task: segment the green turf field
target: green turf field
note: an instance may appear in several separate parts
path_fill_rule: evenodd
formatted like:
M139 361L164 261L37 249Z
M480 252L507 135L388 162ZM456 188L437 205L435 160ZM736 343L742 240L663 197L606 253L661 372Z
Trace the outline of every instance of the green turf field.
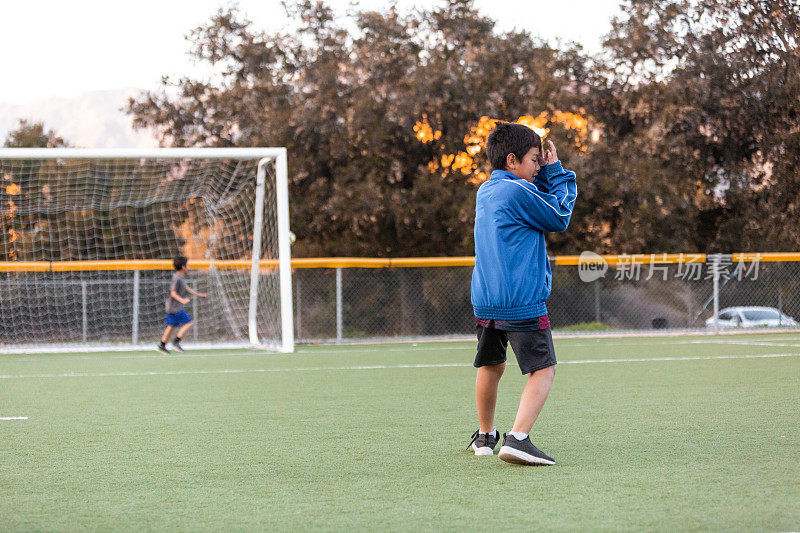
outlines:
M177 356L131 352L42 355L0 355L0 417L23 417L27 420L0 420L0 531L148 530L381 529L457 530L512 527L553 530L800 530L800 334L773 335L654 338L557 339L558 368L553 390L533 433L533 442L558 460L555 467L525 467L506 464L493 457L474 457L464 449L475 429L473 343L437 343L302 347L292 356L249 351L196 351ZM500 388L497 425L501 432L509 430L524 381L516 367L509 365Z

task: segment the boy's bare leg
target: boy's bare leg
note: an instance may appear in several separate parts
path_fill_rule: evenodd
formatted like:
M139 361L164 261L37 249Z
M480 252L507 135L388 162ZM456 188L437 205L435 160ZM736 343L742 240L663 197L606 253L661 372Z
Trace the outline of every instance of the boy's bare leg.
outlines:
M505 369L506 363L502 363L497 365L490 365L479 367L477 372L476 385L476 402L480 427L480 431L484 433L488 433L492 431L494 427L494 419L499 381Z
M164 343L168 342L173 329L173 326L166 326L164 333L161 339L163 343Z
M191 322L185 324L178 330L177 337L181 339L183 338L185 333L189 330L193 323Z
M520 403L513 427L512 431L529 434L535 421L538 417L550 391L554 379L555 371L555 366L551 366L534 372L528 375L528 380L524 388L521 396Z

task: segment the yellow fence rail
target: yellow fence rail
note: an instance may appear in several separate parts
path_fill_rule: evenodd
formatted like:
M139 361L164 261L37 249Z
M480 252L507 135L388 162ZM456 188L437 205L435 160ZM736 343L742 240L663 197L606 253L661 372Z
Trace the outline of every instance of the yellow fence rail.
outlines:
M325 268L396 268L474 266L474 256L461 257L376 258L339 257L335 258L295 258L291 260L292 268L298 269ZM74 260L72 261L10 261L0 262L0 272L53 272L86 271L153 270L173 270L172 260ZM578 265L584 263L598 263L604 261L609 265L628 264L653 264L706 263L708 254L692 253L680 253L678 254L645 254L597 255L587 259L577 255L565 255L550 257L555 265ZM754 253L731 253L731 262L800 262L800 252L776 252ZM234 260L189 260L189 268L197 270L208 270L212 268L221 270L246 269L251 268L251 261L246 259ZM266 259L259 262L261 270L270 270L278 267L278 260Z

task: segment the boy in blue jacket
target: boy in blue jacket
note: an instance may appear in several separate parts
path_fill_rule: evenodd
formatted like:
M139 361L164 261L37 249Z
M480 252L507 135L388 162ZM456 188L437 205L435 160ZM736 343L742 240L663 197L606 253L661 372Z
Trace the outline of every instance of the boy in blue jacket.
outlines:
M476 455L492 455L500 436L494 423L498 384L506 365L506 346L510 342L523 375L527 377L512 431L505 435L499 454L501 461L530 465L553 465L555 460L534 446L529 435L549 393L554 378L556 361L546 306L551 288L551 271L545 246L545 233L567 230L577 194L574 172L563 170L552 141L548 142L548 150L544 154L541 138L532 130L520 124L500 123L487 139L487 154L493 169L490 180L482 184L477 193L475 227L475 263L471 286L471 299L477 323L477 354L473 365L477 367L476 398L479 426L470 445Z

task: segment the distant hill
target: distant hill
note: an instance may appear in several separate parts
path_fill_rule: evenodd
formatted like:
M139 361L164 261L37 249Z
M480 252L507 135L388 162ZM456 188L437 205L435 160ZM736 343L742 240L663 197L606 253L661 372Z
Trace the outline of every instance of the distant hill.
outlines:
M19 119L25 119L44 122L46 127L55 131L73 146L82 147L111 148L140 148L157 147L158 143L148 130L134 131L131 125L131 118L122 111L129 97L137 95L140 91L133 88L124 89L88 92L74 98L51 98L24 104L12 104L0 103L0 147L10 131L16 128Z

